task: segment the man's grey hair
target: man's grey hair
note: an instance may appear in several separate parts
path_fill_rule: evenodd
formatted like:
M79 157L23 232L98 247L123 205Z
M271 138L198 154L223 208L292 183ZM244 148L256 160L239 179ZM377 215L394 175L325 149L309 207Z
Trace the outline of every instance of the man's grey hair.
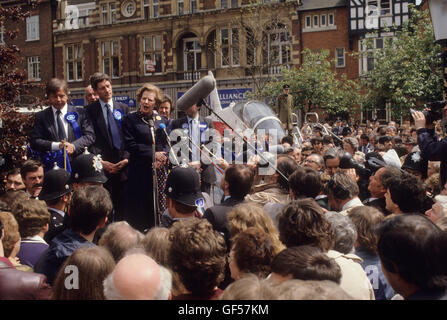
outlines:
M98 244L103 247L109 250L117 263L124 255L126 251L139 245L140 241L144 238L143 234L138 231L130 226L127 222L123 221L119 221L110 224L100 239Z
M160 282L156 293L153 300L169 300L171 290L172 286L172 275L170 271L166 268L159 265L161 275L160 278ZM114 272L110 273L103 282L104 291L104 295L107 300L125 300L118 292L114 284L113 275L114 277Z
M323 157L319 154L314 153L310 155L308 156L311 157L309 156L316 157L317 161L317 164L322 167L324 167L324 161Z
M358 140L356 138L352 137L347 137L343 139L343 141L349 144L354 150L354 151L358 150L359 144Z
M442 207L441 214L440 218L445 216L445 210L447 210L447 196L445 195L436 195L434 199L436 203L440 203Z
M332 178L337 185L341 185L342 187L348 191L348 199L351 199L359 195L359 188L356 182L350 176L345 173L341 172L336 172L333 176ZM335 196L331 190L329 190L334 196L335 198Z
M339 252L346 254L352 253L354 250L354 244L357 239L357 232L355 226L349 217L337 212L330 211L325 213L325 216L330 223L333 230L335 234L335 243L333 249Z

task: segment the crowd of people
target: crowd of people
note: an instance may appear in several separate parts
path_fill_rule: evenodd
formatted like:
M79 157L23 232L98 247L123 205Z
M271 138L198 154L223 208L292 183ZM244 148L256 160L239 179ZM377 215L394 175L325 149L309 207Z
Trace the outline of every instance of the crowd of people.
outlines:
M268 145L261 156L255 156L242 163L208 155L215 161L204 163L201 146L207 142L204 132L213 127L213 122L200 114L201 101L187 108L183 117L171 119L175 105L158 87L146 83L137 92L138 110L132 113L127 106L114 101L111 82L107 74L95 73L86 89L87 106L79 109L68 105L68 88L64 80L52 79L47 86L48 108L36 114L34 129L31 135L29 157L21 166L4 173L5 190L0 196L0 299L109 300L380 300L447 299L447 172L443 169L445 165L443 132L438 123L428 124L420 111L401 124L392 121L385 125L375 121L364 124L338 119L320 125L304 124L299 136L285 135L271 158ZM189 159L172 164L171 150L176 141L169 141L169 132L181 129L187 136ZM61 167L54 159L59 152L66 159Z

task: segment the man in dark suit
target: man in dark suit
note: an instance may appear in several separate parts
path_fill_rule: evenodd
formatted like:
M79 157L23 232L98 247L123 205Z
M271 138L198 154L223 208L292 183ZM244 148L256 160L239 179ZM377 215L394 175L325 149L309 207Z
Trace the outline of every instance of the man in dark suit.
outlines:
M36 151L42 152L57 151L65 147L69 156L75 156L82 153L86 147L89 147L95 140L94 132L91 124L83 109L67 105L68 95L68 87L66 81L61 79L53 78L48 83L46 89L46 95L51 106L37 113L36 112L33 130L31 134L30 141L31 148Z
M200 162L201 172L201 190L209 194L210 193L211 185L216 182L216 177L214 167L210 164L205 164L200 161L201 157L200 150L196 147L208 142L205 139L207 130L214 128L213 123L210 119L202 117L199 113L201 104L197 103L185 110L186 116L172 121L172 130L181 128L182 129L187 129L189 137L194 143L189 143L192 152L189 152L189 160L193 163Z
M207 209L204 214L203 218L208 220L216 231L220 233L224 236L227 247L227 251L229 252L231 248L230 235L227 216L232 209L237 205L243 202L246 195L250 192L254 179L254 173L247 165L236 164L228 167L225 171L221 181L221 187L224 192L224 199L222 203ZM231 275L228 265L226 267L224 281L221 283L220 288L224 288L232 282Z
M90 78L91 86L95 92L100 98L85 107L87 115L91 122L96 136L96 141L90 146L90 152L94 154L100 154L102 158L102 164L107 176L108 180L104 186L111 194L115 211L115 216L113 220L122 220L124 216L125 198L125 187L127 179L127 167L129 155L124 149L123 137L121 127L122 118L130 112L128 106L122 103L116 102L112 99L113 94L111 81L108 75L99 72L94 74Z
M253 183L254 177L253 171L248 166L239 164L235 164L228 167L225 171L221 181L221 187L224 192L224 201L219 205L214 206L206 210L203 217L210 222L215 230L223 234L228 245L230 238L227 215L232 210L234 206L243 202L245 197L250 191ZM230 249L229 245L227 249Z
M390 213L386 208L386 204L385 195L387 190L388 184L388 180L393 177L399 176L401 172L397 168L389 166L385 166L377 170L370 178L368 187L371 197L362 202L365 205L372 206L376 208L380 211L385 215L389 215Z

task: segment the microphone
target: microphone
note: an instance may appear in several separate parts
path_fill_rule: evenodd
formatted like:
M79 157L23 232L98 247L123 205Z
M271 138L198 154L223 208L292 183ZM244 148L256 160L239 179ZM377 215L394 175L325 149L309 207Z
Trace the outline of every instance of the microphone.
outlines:
M347 169L354 168L359 176L363 176L368 177L371 175L371 171L358 162L352 158L351 154L347 152L346 151L340 159L339 167L343 169Z
M155 140L154 125L154 121L151 117L148 122L148 124L150 128L150 133L151 131L153 145L155 145Z
M215 80L209 75L204 77L200 80L193 86L178 100L176 105L179 111L184 111L189 108L209 96L210 93L214 90L215 86Z

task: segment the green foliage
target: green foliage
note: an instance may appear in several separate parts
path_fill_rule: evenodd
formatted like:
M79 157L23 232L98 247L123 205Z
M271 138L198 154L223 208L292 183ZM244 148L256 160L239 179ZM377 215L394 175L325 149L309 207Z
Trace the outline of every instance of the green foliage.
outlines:
M0 26L5 27L4 39L5 43L0 46L0 151L0 155L5 161L2 170L9 169L15 166L20 165L25 155L26 148L24 148L28 141L28 137L33 125L33 118L30 114L18 113L17 108L21 106L19 102L32 88L39 87L36 84L28 83L26 71L20 68L24 61L19 48L13 43L19 31L19 24L23 22L30 14L30 9L36 8L39 4L39 0L30 0L30 6L5 6L0 3ZM38 99L35 99L35 104L39 103Z
M272 107L275 103L275 99L282 91L283 84L289 84L291 88L290 92L294 97L295 109L301 109L305 112L313 111L318 107L326 113L332 115L344 112L351 112L355 105L359 103L359 86L355 81L347 80L345 73L339 78L333 69L334 61L329 61L329 51L313 52L307 49L302 52L303 56L302 64L297 68L292 68L291 70L283 69L281 75L273 79L262 89L254 93L254 98L265 100Z
M392 45L385 45L383 49L376 49L369 53L374 56L375 62L374 69L364 76L361 82L367 89L363 102L363 106L369 109L380 106L384 106L387 101L391 103L392 117L397 117L409 115L409 108L421 109L424 103L442 99L442 62L440 57L441 47L435 41L432 26L428 11L422 12L412 7L410 18L403 26L401 30L396 32Z

